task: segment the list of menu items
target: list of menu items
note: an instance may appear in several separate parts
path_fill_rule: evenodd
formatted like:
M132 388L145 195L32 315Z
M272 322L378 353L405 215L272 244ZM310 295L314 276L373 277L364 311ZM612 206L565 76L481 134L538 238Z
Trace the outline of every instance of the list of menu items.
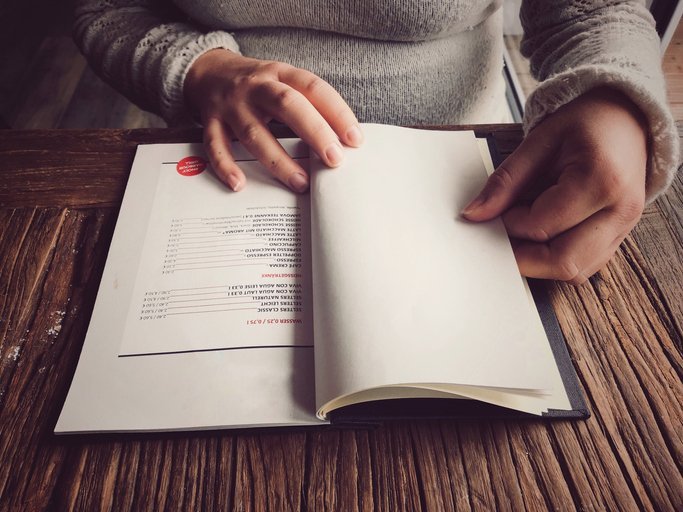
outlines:
M242 349L264 347L312 346L312 328L310 298L310 223L308 198L291 192L276 181L253 159L238 161L248 178L247 186L237 194L219 182L208 167L202 171L203 156L181 155L174 159L166 158L159 163L158 178L119 355L126 356ZM305 147L293 140L286 149L306 166Z
M297 211L290 213L251 213L221 217L172 218L170 223L162 273L167 275L187 271L245 266L265 265L271 268L301 268L301 214Z

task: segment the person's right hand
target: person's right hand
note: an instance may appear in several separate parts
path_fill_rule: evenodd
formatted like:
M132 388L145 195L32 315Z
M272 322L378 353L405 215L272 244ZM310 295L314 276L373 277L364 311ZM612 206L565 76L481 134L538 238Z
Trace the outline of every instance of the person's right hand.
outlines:
M283 63L259 60L245 57L225 49L214 49L197 58L189 71L184 83L184 94L191 109L198 113L204 128L204 143L211 163L218 177L234 191L239 191L246 183L245 175L235 162L230 150L230 141L234 136L276 177L295 191L304 192L308 187L308 176L302 167L289 157L265 125L273 118L288 126L316 152L326 164L332 167L339 165L343 158L341 142L350 146L359 146L363 139L356 117L341 96L326 82L312 73Z

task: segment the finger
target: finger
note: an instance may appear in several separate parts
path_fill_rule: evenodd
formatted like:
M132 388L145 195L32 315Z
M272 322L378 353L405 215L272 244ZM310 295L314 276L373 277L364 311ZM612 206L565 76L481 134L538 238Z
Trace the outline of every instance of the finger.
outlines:
M350 146L359 147L363 141L363 136L356 117L351 109L338 92L324 80L309 71L291 67L282 70L279 75L280 80L298 91L304 96L323 117L338 136L341 141Z
M546 243L540 243L515 240L512 245L520 272L529 277L567 281L573 284L581 284L607 263L627 234L630 228L621 223L618 214L609 210L602 210L572 229Z
M557 142L543 132L532 132L512 154L491 174L482 190L462 211L462 215L469 220L476 221L485 221L496 217L508 209L523 192L535 175L545 170L551 160L556 148Z
M249 152L258 160L277 178L293 190L300 193L305 192L308 187L308 177L304 169L291 158L273 136L264 123L248 110L240 108L230 124L236 136Z
M295 89L283 83L271 81L259 88L260 108L279 120L290 128L312 148L323 160L330 167L338 166L343 161L343 151L337 135L308 99Z
M211 118L205 121L204 136L204 145L213 169L218 178L236 192L242 189L246 182L246 178L243 172L236 163L231 153L231 145L229 129L223 123L219 118Z
M581 223L606 206L605 200L598 197L590 183L583 180L578 176L565 174L561 177L560 181L543 192L529 205L521 205L510 208L503 216L503 220L510 237L540 242L545 242Z

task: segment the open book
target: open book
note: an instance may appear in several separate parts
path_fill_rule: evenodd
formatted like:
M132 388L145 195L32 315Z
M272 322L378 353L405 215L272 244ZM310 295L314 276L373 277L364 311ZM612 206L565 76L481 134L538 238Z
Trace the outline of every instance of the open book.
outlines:
M359 420L359 410L379 418L384 405L406 418L418 399L450 411L453 404L481 402L534 415L586 416L585 406L578 404L565 347L558 352L549 341L525 281L520 276L502 223L471 224L461 219L459 212L486 180L488 154L471 132L435 132L365 124L365 143L360 149L347 149L342 167L328 170L298 139L280 140L287 151L312 173L310 194L296 195L277 182L237 143L232 150L249 179L244 190L235 194L217 180L207 164L201 144L140 145L135 158L78 367L55 431L59 433L107 431L146 431L319 424L329 421Z

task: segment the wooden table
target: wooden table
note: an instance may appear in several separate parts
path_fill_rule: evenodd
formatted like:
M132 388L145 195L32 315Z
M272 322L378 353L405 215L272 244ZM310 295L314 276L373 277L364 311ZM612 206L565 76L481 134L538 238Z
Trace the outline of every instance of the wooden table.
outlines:
M136 144L200 139L197 131L144 130L140 131L0 131L0 510L290 510L491 510L496 509L683 510L683 382L683 176L679 176L669 193L647 209L642 220L608 267L580 288L549 282L549 291L593 416L585 422L508 421L411 421L368 430L291 430L161 434L157 435L55 437L52 432L77 363ZM479 128L494 133L501 153L509 152L521 138L518 126Z

